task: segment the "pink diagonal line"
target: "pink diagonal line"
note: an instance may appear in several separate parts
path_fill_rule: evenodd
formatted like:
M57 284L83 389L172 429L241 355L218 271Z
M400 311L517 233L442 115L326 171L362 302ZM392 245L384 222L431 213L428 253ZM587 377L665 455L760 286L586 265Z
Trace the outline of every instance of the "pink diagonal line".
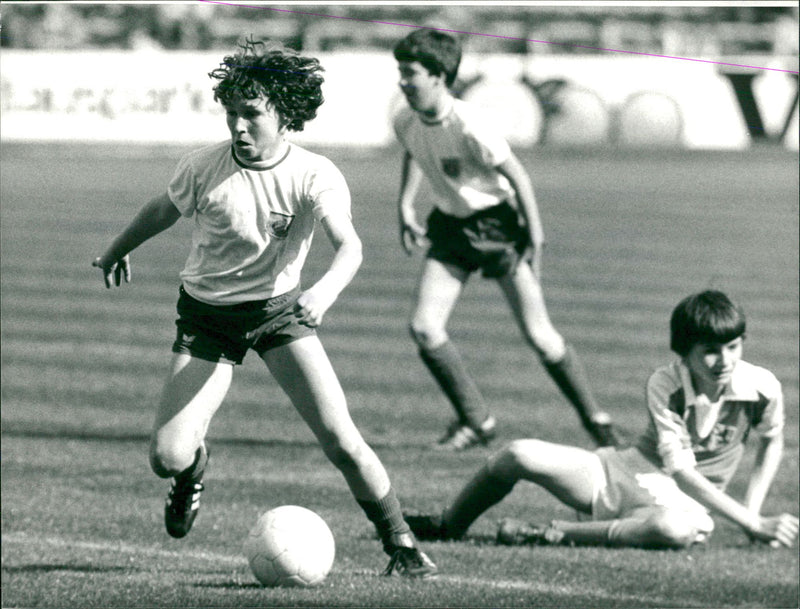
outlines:
M265 10L309 16L360 22L382 25L419 29L430 29L450 33L518 41L564 46L583 49L635 55L677 60L767 71L772 71L793 74L800 74L797 70L790 70L784 69L723 62L696 58L674 56L625 50L596 47L523 38L476 32L471 32L392 22L364 19L355 17L320 14L293 10L217 1L218 0L197 0L204 3Z

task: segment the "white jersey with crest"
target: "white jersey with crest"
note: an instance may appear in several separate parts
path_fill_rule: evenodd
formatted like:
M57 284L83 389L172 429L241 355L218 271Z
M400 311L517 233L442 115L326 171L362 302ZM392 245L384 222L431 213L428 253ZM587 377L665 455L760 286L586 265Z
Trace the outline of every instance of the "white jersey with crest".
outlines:
M181 276L185 291L197 300L214 305L227 305L270 298L287 292L299 285L301 272L313 237L315 222L331 214L350 214L350 194L344 177L329 159L291 144L281 159L271 164L246 165L236 158L229 140L193 151L182 158L168 187L168 196L183 216L194 220L191 250Z
M461 100L450 98L450 104L440 120L429 122L423 121L415 111L407 107L400 110L394 120L394 130L399 141L428 178L438 199L436 205L443 213L462 218L507 200L514 204L514 191L507 179L495 169L510 157L511 151L509 144L476 108Z

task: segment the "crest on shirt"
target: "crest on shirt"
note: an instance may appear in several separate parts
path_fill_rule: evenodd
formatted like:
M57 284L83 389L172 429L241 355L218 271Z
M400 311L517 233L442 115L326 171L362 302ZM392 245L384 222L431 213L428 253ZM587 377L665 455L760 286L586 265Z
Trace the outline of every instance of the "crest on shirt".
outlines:
M460 159L456 157L457 158L442 158L441 161L442 169L446 175L452 178L456 178L460 175L461 169L461 164Z
M267 221L266 230L269 235L277 239L285 239L287 236L292 223L294 219L293 215L284 214L277 212L271 211Z

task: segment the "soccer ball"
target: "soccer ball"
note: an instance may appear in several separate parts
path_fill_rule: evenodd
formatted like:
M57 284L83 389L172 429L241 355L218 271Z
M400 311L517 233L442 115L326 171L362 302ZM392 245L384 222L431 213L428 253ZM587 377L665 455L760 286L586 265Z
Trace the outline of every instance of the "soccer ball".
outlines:
M334 560L335 544L332 533L323 519L313 511L300 506L286 505L270 510L261 515L244 542L243 549L253 573L260 583L265 586L309 587L321 583L330 571Z

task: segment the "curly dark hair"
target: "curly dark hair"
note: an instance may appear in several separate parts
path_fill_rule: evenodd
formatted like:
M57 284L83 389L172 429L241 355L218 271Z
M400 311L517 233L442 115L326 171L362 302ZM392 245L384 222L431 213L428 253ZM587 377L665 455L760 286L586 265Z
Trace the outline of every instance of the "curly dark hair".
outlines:
M271 41L263 42L249 38L238 45L239 49L234 55L226 56L218 68L209 73L209 77L218 81L214 88L214 99L224 104L230 104L242 99L255 99L263 96L273 105L287 128L292 131L303 131L305 122L315 118L318 107L324 102L321 87L324 80L321 74L324 70L316 58L301 56L298 52Z

